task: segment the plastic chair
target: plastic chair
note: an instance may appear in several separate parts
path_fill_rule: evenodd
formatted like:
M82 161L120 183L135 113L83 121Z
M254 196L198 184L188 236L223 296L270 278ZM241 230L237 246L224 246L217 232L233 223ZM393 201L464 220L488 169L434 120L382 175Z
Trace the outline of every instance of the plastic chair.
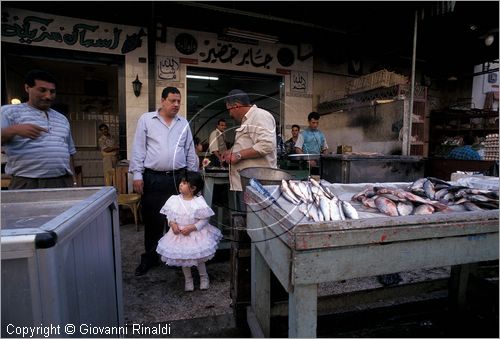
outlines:
M141 200L141 195L136 193L131 193L121 194L119 193L117 197L117 202L119 206L126 206L131 209L133 214L136 227L136 231L139 231L138 219L139 215L139 208ZM105 178L105 186L115 186L116 180L116 169L112 169L107 171Z

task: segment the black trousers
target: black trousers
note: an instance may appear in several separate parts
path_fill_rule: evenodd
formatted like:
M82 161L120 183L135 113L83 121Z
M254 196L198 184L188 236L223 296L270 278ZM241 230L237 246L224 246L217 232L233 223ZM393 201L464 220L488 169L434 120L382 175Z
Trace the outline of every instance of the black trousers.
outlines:
M161 209L171 195L179 194L178 189L179 184L182 178L182 174L160 174L151 172L147 170L143 173L144 188L141 201L142 209L142 215L145 227L144 230L144 240L145 252L141 257L141 262L148 264L156 261L160 258L156 251L158 242L168 228L166 221L166 216L160 213Z
M25 177L13 176L8 188L9 190L20 189L32 189L55 188L65 188L74 187L73 182L73 176L68 174L68 175L52 178L29 178Z

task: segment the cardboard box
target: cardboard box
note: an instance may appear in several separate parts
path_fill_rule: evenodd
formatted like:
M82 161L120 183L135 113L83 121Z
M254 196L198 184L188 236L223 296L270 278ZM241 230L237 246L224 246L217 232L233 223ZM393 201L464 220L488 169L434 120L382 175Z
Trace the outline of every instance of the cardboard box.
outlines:
M344 153L352 152L352 146L346 145L341 145L337 146L337 154L346 154Z

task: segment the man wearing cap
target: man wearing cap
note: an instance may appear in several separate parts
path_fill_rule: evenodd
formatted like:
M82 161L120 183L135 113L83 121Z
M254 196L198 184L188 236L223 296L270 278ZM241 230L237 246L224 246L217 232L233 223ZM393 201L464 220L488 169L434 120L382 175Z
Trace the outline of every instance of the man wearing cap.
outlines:
M241 124L236 130L234 144L232 148L224 153L223 160L230 165L229 175L230 183L230 189L237 192L238 206L244 211L244 206L242 194L242 186L239 171L249 167L264 167L277 168L277 164L276 123L274 117L267 111L251 104L248 95L244 92L237 89L231 90L225 100L227 108L231 117Z

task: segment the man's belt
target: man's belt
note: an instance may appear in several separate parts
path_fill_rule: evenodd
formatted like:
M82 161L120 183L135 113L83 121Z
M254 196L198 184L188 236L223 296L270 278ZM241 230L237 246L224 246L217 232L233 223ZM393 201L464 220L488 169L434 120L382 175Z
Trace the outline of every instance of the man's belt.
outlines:
M154 174L155 175L170 176L185 175L186 171L186 168L177 169L175 170L159 171L147 168L146 167L144 173Z

